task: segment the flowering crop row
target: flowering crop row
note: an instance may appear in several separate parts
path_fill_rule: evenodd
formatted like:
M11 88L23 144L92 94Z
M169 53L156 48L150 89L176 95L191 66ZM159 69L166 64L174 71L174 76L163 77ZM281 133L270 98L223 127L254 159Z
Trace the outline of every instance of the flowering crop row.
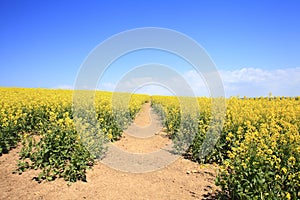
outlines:
M222 189L223 194L227 195L232 199L300 199L300 105L299 98L270 98L240 99L234 97L226 100L226 112L224 123L221 130L220 135L216 134L218 140L207 156L201 158L201 152L209 147L203 143L213 123L210 123L214 117L211 111L212 99L204 98L198 98L199 104L197 118L197 125L189 118L182 117L181 102L175 97L164 97L154 96L152 99L152 107L162 116L165 125L172 138L175 138L183 133L187 128L193 135L194 140L189 143L188 153L193 154L193 159L203 162L217 162L220 166L220 170L217 177L216 182ZM185 144L175 141L175 146ZM196 134L191 132L196 130Z
M77 105L74 99L74 91L65 90L30 89L12 88L0 88L0 94L2 98L0 100L0 155L7 152L21 141L23 145L20 154L21 159L18 164L19 174L29 168L42 169L42 171L37 178L40 181L44 179L51 180L62 176L67 181L85 180L85 173L86 169L93 165L94 158L101 157L105 150L105 142L116 140L120 137L124 128L130 123L144 102L148 101L149 97L145 95L139 95L119 94L117 99L113 97L115 93L105 92L90 92L87 94L93 94L93 102L86 99L92 95L83 96L79 99L81 103ZM128 102L122 102L122 99L128 99Z

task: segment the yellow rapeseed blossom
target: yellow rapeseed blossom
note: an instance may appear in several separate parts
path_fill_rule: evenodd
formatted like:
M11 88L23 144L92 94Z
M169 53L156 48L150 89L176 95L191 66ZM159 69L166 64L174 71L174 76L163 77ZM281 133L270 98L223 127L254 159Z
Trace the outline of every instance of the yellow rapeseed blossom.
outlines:
M284 174L286 174L287 173L287 169L284 167L281 169Z
M291 196L289 192L286 192L286 198L289 200L291 199Z

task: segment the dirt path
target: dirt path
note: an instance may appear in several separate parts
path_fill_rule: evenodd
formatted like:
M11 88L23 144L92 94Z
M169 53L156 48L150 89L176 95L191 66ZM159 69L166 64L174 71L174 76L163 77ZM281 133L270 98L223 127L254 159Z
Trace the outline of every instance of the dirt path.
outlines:
M102 161L97 163L87 174L87 182L77 182L68 187L64 180L57 180L50 182L44 182L40 184L31 179L38 174L35 170L31 170L20 175L12 174L17 162L20 147L13 150L9 153L0 157L0 199L126 199L205 199L206 194L215 191L216 187L214 184L215 172L212 166L202 167L195 163L180 157L175 160L172 164L163 166L160 170L153 171L148 169L148 173L129 173L125 171L135 172L145 165L144 163L137 163L140 165L132 166L125 160L121 158L115 159L113 155L114 151L110 148L106 157ZM149 104L145 104L142 109L138 114L134 123L125 132L121 140L114 143L112 147L120 151L134 155L151 155L151 152L168 152L166 155L170 156L169 152L166 149L171 142L164 133L156 115L151 110ZM115 162L119 159L119 164L126 166L125 170L117 170L106 165L111 161ZM147 158L145 163L149 162L151 167L157 163L161 164L163 159L152 160ZM154 131L151 135L150 130Z

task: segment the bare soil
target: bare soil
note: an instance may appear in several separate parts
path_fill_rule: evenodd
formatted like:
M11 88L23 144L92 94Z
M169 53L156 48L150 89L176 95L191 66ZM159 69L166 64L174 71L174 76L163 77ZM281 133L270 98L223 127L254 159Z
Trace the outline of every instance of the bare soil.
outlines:
M12 173L16 168L20 146L0 157L0 199L125 199L123 200L135 199L212 199L214 194L218 189L214 183L216 167L211 165L201 165L181 157L171 164L159 170L145 173L131 173L125 172L111 168L101 162L97 162L93 168L87 172L87 182L80 182L72 183L69 187L64 180L59 179L54 181L38 183L32 178L38 175L38 171L30 170L20 175ZM147 153L161 149L171 142L162 130L148 137L138 138L125 132L122 139L112 144L128 152L139 153ZM142 127L150 126L152 119L151 109L149 104L145 104L142 109L138 114L133 124Z

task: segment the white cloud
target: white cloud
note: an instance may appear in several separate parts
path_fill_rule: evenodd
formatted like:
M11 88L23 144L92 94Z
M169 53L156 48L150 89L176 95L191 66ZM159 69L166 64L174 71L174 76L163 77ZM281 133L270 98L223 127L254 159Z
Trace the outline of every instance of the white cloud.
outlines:
M267 96L270 91L276 96L296 96L300 95L300 68L292 68L269 70L265 70L257 68L243 68L243 69L231 71L220 71L221 76L223 80L224 85L227 90L226 91L230 96L239 94L243 96Z
M159 95L172 95L172 92L168 89L161 85L151 81L151 78L147 77L145 79L137 78L139 79L134 79L130 81L126 81L121 83L115 83L107 82L101 83L99 87L98 88L99 90L112 91L130 92L140 94Z
M264 83L272 81L284 81L287 83L295 83L295 81L299 83L300 79L299 75L300 73L300 68L291 68L283 69L269 70L265 70L257 68L243 68L239 70L229 71L220 71L220 73L222 77L224 82L231 83L239 83L243 82L248 83Z
M245 68L229 71L221 70L218 72L223 84L224 90L226 97L234 96L238 95L251 97L258 96L268 96L270 91L275 96L300 96L300 67L296 68L292 68L268 70L257 68ZM156 82L152 82L153 80L149 77L133 79L128 82L123 82L122 88L136 88L137 84L142 87L135 92L137 93L157 94L166 95L170 95L171 93L165 86L172 85L173 88L185 88L181 86L182 82L175 83L176 77L166 77L165 84L160 84ZM210 92L206 82L200 73L200 76L194 69L181 74L197 96L210 96ZM116 87L117 83L103 83L100 88L104 90L114 91ZM210 83L214 85L214 78L216 72L204 75L211 80Z
M170 95L175 94L179 96L193 96L193 91L181 75L167 74L162 75L164 76L158 77L153 75L153 77L146 75L142 77L129 77L115 84L113 83L106 83L100 84L103 89L107 89L111 91L123 92L140 93L145 93L153 95ZM113 90L103 87L104 85L115 86ZM138 73L137 76L141 76Z
M110 91L114 91L116 86L116 84L115 83L105 82L104 83L100 83L98 89L101 90Z
M226 71L222 70L218 72L223 82L226 97L239 95L242 96L267 96L271 92L276 96L300 96L300 68L290 68L282 69L266 70L258 68L244 68L236 70L230 71ZM183 74L184 77L191 86L196 94L200 96L204 95L207 96L210 92L206 84L206 81L195 71L189 71ZM212 78L217 74L210 74L208 77L206 73L206 77Z
M194 92L195 95L198 96L209 96L209 92L205 80L204 82L203 77L194 70L191 70L184 73L183 72L183 76Z
M263 71L262 69L254 68L243 68L239 70L229 71L220 71L223 81L229 83L233 83L248 82L252 83L261 82L266 80L271 77L272 77L272 74L268 71Z
M172 96L173 94L170 90L162 86L158 85L146 85L142 87L137 89L135 92L135 93L140 94L158 95Z
M73 85L69 85L65 84L66 85L60 85L54 88L57 89L62 89L73 90L74 89Z

